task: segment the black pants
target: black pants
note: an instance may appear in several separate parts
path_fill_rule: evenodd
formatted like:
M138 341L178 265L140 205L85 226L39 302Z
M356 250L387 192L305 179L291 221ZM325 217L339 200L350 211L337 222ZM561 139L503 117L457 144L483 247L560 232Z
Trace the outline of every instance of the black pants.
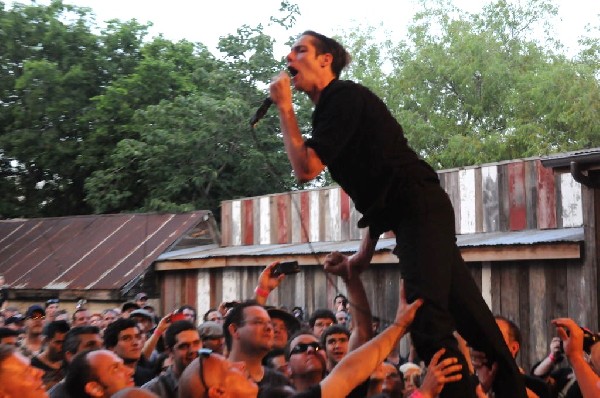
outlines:
M463 260L456 244L454 212L448 196L436 181L417 181L409 184L408 189L403 189L404 194L399 196L393 214L398 226L394 229L397 243L395 253L399 258L407 299L410 303L420 297L426 301L417 314L411 329L411 338L420 357L428 363L433 355L442 347L446 349L444 357L456 356L463 365L463 377L461 381L447 384L440 395L444 398L458 398L475 397L466 362L452 333L456 329L474 349L485 352L490 361L498 362L499 370L493 387L497 398L526 398L525 388L517 366L507 347L491 313Z

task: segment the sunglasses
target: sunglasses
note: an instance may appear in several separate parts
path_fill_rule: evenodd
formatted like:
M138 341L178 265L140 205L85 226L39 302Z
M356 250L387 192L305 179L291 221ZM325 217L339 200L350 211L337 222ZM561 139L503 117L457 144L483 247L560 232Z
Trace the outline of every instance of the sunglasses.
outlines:
M302 353L307 352L309 348L313 348L314 352L318 351L322 349L321 345L317 342L312 342L310 343L299 343L290 351L290 355Z
M205 381L203 367L204 369L203 362L204 358L208 358L212 354L212 350L207 348L202 348L198 350L199 360L199 373L202 384L206 392L207 390L208 392L208 387Z

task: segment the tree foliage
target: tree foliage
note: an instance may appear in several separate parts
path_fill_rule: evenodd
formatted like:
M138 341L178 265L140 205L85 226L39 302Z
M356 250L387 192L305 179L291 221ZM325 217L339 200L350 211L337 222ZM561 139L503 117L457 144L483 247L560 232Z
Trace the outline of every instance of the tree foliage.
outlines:
M268 113L256 130L249 130L248 118L263 100L270 78L285 66L283 60L274 59L274 38L265 33L265 26L244 26L220 40L218 57L200 43L172 42L160 36L148 38L148 27L135 21L112 20L99 28L90 9L71 6L55 0L49 6L15 4L9 10L0 2L0 215L7 217L31 217L131 211L170 211L202 209L217 211L221 200L279 192L295 188L283 148L276 111ZM532 0L512 3L500 0L488 4L480 14L466 14L445 0L422 1L422 10L414 17L405 40L396 42L380 37L376 27L358 27L338 36L355 59L344 76L361 82L381 96L403 126L412 147L438 169L600 146L598 124L600 117L600 26L589 26L576 57L566 56L548 21L557 11L551 0ZM287 31L295 28L298 6L286 0L268 23ZM296 92L294 98L302 133L309 135L312 105L306 96ZM328 184L331 178L325 173L316 184Z

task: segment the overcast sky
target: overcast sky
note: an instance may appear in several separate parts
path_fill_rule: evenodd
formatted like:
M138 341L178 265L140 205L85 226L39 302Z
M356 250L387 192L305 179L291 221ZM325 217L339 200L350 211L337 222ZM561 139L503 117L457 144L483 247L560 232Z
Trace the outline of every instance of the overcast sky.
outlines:
M266 24L270 15L276 14L281 0L103 0L62 0L66 3L90 7L97 16L97 21L101 22L114 18L125 20L135 18L141 22L153 22L152 35L162 34L167 38L173 40L185 39L196 42L200 42L214 50L220 37L233 32L244 23L253 26L260 22ZM398 40L404 37L406 25L410 22L417 7L416 0L347 0L343 1L311 0L291 0L300 6L301 15L296 25L298 32L309 29L328 35L335 34L345 27L352 27L358 23L371 26L383 25L380 31L385 31ZM587 23L600 25L600 0L553 0L559 8L560 15L555 25L557 37L566 45L571 48L576 46L578 37L584 33L584 28ZM454 0L454 4L465 11L478 12L488 0ZM287 36L277 38L277 31L267 32L284 43ZM51 0L37 0L41 4L47 4ZM4 0L7 5L13 0ZM280 55L285 51L282 46Z

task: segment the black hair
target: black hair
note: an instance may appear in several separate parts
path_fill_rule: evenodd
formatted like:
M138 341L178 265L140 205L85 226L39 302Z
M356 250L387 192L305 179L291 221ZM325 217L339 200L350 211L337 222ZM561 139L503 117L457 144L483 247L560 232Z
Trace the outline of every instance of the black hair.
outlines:
M319 342L319 339L313 334L312 330L306 328L302 328L302 329L293 334L288 340L284 349L284 352L286 360L289 360L290 356L291 346L291 342L297 337L301 335L309 335L314 337L315 341Z
M350 332L345 326L338 324L334 324L329 327L322 333L321 338L321 344L324 348L326 345L326 341L328 336L334 334L344 334L348 337L350 336Z
M176 336L183 331L189 330L196 331L197 330L192 323L186 320L180 320L182 321L177 321L171 324L166 330L164 336L165 344L169 349L173 349L177 341Z
M119 333L122 331L133 327L138 328L137 323L135 320L128 318L119 318L107 326L104 332L104 346L109 349L110 349L116 346L118 342Z
M48 339L52 339L57 333L67 333L70 329L69 322L62 320L57 321L53 321L45 325L43 333Z
M218 311L218 310L214 308L210 308L208 311L207 310L203 316L203 320L204 322L208 321L208 315L212 312Z
M92 350L86 350L74 356L67 373L65 377L65 388L71 397L79 397L77 398L90 397L85 390L85 387L88 382L94 380L96 376L92 368L89 363L88 355Z
M241 303L235 305L229 312L225 318L223 326L223 332L225 339L226 345L228 350L231 351L232 343L232 336L229 330L229 326L233 324L238 326L242 324L244 320L244 309L248 307L255 306L261 306L257 301L253 300L248 300Z
M316 320L320 318L325 318L330 319L334 322L332 323L337 323L337 320L334 313L331 310L327 309L316 309L311 315L309 319L309 325L311 328L314 327Z
M126 302L122 305L121 312L123 313L131 309L131 310L140 309L140 307L137 303L133 302Z
M88 325L84 326L78 326L71 328L67 333L63 345L63 351L68 352L72 354L76 354L78 350L81 341L79 336L83 334L100 334L100 330L97 326Z
M338 78L342 71L351 61L351 56L340 43L333 39L311 30L307 30L302 33L302 36L307 35L313 37L313 44L315 47L317 55L328 53L332 55L333 59L331 66L333 72L336 78Z
M338 298L342 298L343 300L343 304L345 307L348 303L348 300L346 296L344 294L340 293L339 293L334 297L333 302L334 305L335 303Z
M282 355L285 356L285 352L284 349L272 349L272 350L268 352L266 356L263 357L262 361L262 365L270 368L275 369L273 368L271 360L274 358Z

